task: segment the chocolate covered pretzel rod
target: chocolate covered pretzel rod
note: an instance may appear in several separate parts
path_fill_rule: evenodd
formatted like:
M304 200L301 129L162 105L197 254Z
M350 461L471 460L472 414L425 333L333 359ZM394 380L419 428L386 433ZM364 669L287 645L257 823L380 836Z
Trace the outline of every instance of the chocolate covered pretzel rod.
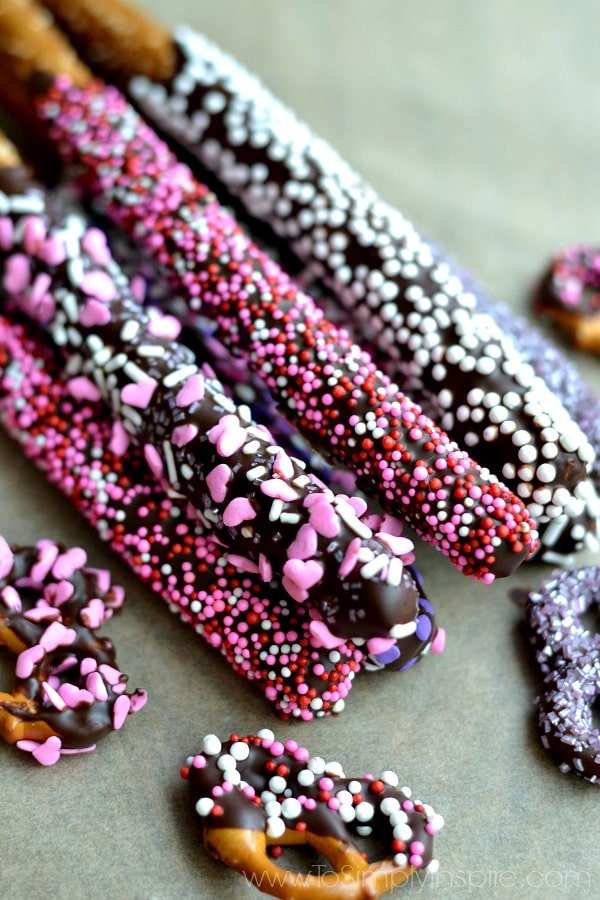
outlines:
M319 647L310 632L310 617L304 607L293 603L275 585L265 585L256 573L240 568L241 560L209 534L190 509L168 496L148 470L141 453L133 446L123 455L110 450L114 437L112 424L100 402L75 400L57 362L37 331L2 316L0 320L0 417L3 427L20 445L24 453L68 499L143 582L168 603L171 610L223 655L233 670L256 686L283 716L304 719L341 712L355 675L365 659L363 651L348 641L330 649ZM404 663L410 665L411 646L419 656L415 635L399 646ZM422 638L426 622L419 621L419 632ZM428 614L428 602L423 600L422 614Z
M278 572L287 591L298 603L307 601L316 614L313 630L320 629L328 642L355 636L389 643L415 632L419 590L406 564L414 559L410 540L378 530L381 517L367 523L365 501L334 494L304 472L300 464L273 443L269 434L252 423L245 409L236 409L216 380L201 373L190 350L165 333L163 319L149 318L133 299L127 281L109 253L103 232L89 226L81 213L54 211L46 193L34 190L3 196L5 215L0 220L3 236L0 261L2 291L28 313L47 326L58 346L69 350L69 372L76 376L82 398L104 395L119 420L117 439L125 447L130 434L138 440L153 471L191 502L206 525L227 545L233 545L268 582Z
M384 203L325 142L317 138L251 74L203 36L184 26L171 35L121 0L109 0L110 16L88 0L45 0L90 61L128 90L146 116L211 171L254 217L266 222L327 285L350 312L346 325L355 339L371 341L376 361L423 405L449 434L516 491L540 526L583 509L590 493L585 474L594 453L583 432L492 319L476 308L476 298L462 283L459 272L396 211Z
M310 298L298 291L281 270L253 245L207 191L130 108L118 92L96 81L81 91L56 72L52 58L30 60L31 73L36 72L37 110L66 161L76 161L83 171L81 183L89 193L102 199L105 211L171 273L173 285L189 295L192 313L200 309L216 323L218 337L232 351L246 356L300 427L333 456L354 469L365 492L376 494L386 509L402 514L422 538L440 550L464 573L489 583L498 575L507 575L537 547L537 531L522 502L456 445L374 366L369 356L324 318ZM18 4L24 28L37 11L34 6ZM4 67L11 82L13 48L2 48Z

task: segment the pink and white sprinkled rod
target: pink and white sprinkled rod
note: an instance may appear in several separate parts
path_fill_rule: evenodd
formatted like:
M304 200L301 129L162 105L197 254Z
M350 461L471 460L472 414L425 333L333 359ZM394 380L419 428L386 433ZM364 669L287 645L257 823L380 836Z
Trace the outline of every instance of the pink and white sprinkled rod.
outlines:
M488 583L509 573L537 547L537 530L522 501L460 449L376 368L368 355L323 316L311 298L300 292L278 266L256 247L209 193L114 89L97 82L78 90L60 76L37 99L37 110L66 161L76 161L83 170L82 185L100 200L105 212L169 272L175 289L187 295L192 313L201 312L216 323L218 339L235 354L243 355L265 380L275 398L316 447L356 472L359 488L378 497L386 510L403 517L423 539L441 551L461 572Z
M168 496L151 475L140 452L133 446L123 455L110 450L114 430L101 402L83 402L71 395L68 382L39 332L2 316L0 320L0 418L6 431L19 443L25 455L33 461L142 580L169 604L170 609L223 655L233 670L261 690L283 718L309 719L342 712L354 678L365 658L362 650L347 641L330 650L313 645L308 612L303 606L295 604L273 585L265 585L256 573L239 570L236 557L211 536L187 508Z
M298 462L272 443L269 433L258 427L224 395L218 381L199 370L192 352L164 331L170 320L146 315L132 297L127 280L111 256L103 232L91 226L78 211L61 212L41 190L3 194L5 215L0 218L0 279L3 291L24 310L47 325L58 347L69 348L68 371L72 377L71 387L84 400L106 397L117 416L111 446L119 453L126 449L130 434L137 438L156 477L165 478L175 495L192 503L200 520L226 545L236 546L236 564L270 582L278 571L288 594L298 603L307 603L312 611L310 632L331 649L348 638L361 639L377 664L405 663L397 641L411 638L424 645L422 627L418 636L421 590L408 564L412 561L413 543L397 533L397 523L369 514L364 500L336 495L305 473Z

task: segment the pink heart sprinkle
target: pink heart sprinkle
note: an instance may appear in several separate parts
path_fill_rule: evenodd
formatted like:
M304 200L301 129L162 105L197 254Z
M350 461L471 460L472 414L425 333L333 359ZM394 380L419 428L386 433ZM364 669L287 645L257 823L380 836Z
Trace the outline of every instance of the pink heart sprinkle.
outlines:
M24 679L30 677L36 665L41 662L45 655L45 649L39 644L28 648L20 653L17 658L15 670L17 678Z
M37 562L31 567L31 576L34 581L42 581L50 571L60 551L56 544L46 539L43 539L37 542L36 546L39 552L39 556Z
M347 500L353 508L356 514L359 518L364 515L368 507L366 502L363 498L354 496L350 496L346 498Z
M121 456L126 453L130 443L130 437L122 424L119 420L115 420L112 424L111 433L111 437L109 443L109 450L117 456Z
M126 695L121 695L115 702L113 709L113 725L115 730L119 730L123 726L131 707L131 703L129 697Z
M96 670L97 666L97 662L91 657L86 657L81 661L80 668L80 672L83 677Z
M40 744L31 750L32 755L38 763L44 766L49 766L53 765L59 760L62 743L59 737L53 735L46 740L43 744ZM28 749L22 746L25 742L17 742L21 749Z
M101 399L101 393L98 387L86 376L78 376L70 379L67 383L67 389L74 398L81 401L88 401L95 402Z
M164 467L162 459L154 446L150 444L145 444L143 450L145 459L153 474L158 478L162 477L164 471Z
M51 266L57 266L63 263L67 256L66 249L64 242L55 237L48 237L44 242L40 249L38 254L40 259L47 264Z
M379 532L374 536L377 538L390 549L395 556L400 557L413 553L414 549L414 545L411 540L403 536L399 536L383 532Z
M84 251L91 257L93 261L99 265L107 265L111 259L111 255L107 243L106 235L100 229L91 227L87 230L82 239L81 244Z
M4 251L8 251L12 248L14 231L12 220L8 217L4 216L0 218L0 249Z
M358 537L351 540L347 547L341 564L338 570L338 574L342 578L346 577L354 568L358 560L358 556L361 545L360 537L359 539Z
M27 254L30 256L36 255L39 251L41 245L45 238L46 232L45 224L41 218L37 216L28 216L25 221L23 232L23 246Z
M12 569L14 560L14 555L9 545L3 536L0 535L0 578L6 578Z
M280 478L272 478L261 483L260 488L261 492L267 496L275 499L279 499L284 502L291 502L298 499L299 495L295 489Z
M259 568L257 564L252 560L246 557L237 554L229 553L227 558L229 563L234 566L240 571L246 572L254 574L258 574Z
M77 569L84 567L87 560L87 554L83 548L76 547L72 547L60 555L55 562L52 569L53 576L59 579L67 579L71 577Z
M298 531L296 537L288 549L287 554L289 558L294 558L304 560L311 558L316 554L318 545L318 537L314 528L309 524L303 524Z
M236 527L245 521L251 520L255 518L257 514L251 503L247 498L240 497L234 499L228 504L223 513L223 522L226 527Z
M114 300L117 294L117 289L115 283L107 273L100 270L86 272L80 284L81 290L88 295L105 303Z
M216 503L222 503L225 499L227 492L227 486L232 476L232 472L229 465L223 463L218 465L213 469L209 473L206 478L206 483L212 499Z
M131 383L124 386L121 391L121 398L123 402L136 408L143 409L147 408L157 387L157 381L152 378L148 378L136 383Z
M91 299L86 302L79 315L79 320L80 324L87 328L105 325L109 322L111 317L109 309L102 303L99 300Z
M80 615L81 620L85 626L91 630L96 630L101 626L105 619L105 606L103 602L100 598L91 598L86 607L81 610Z
M293 478L295 470L294 471L294 466L290 458L285 452L284 450L280 449L275 456L273 463L273 472L277 474L282 478L287 479Z
M30 283L30 266L28 258L22 254L14 254L8 258L5 264L5 269L3 281L3 288L10 294L19 294L23 292Z
M259 555L259 561L258 568L260 576L263 581L267 583L271 582L273 578L273 569L272 565L268 559L261 552Z
M242 427L238 418L232 414L225 414L213 428L208 432L208 437L211 443L215 444L218 452L222 456L227 458L232 455L243 446L247 437L247 433L246 429Z
M0 596L6 608L10 611L20 613L22 609L22 605L20 596L16 589L11 585L6 585L0 592ZM2 578L6 575L0 575Z
M162 338L173 341L177 339L181 330L181 324L176 317L167 315L161 315L153 314L148 324L148 330L153 336Z
M332 634L326 625L322 621L314 619L309 623L309 630L312 638L311 643L314 647L322 647L330 650L335 648L344 643L344 639Z
M306 561L298 559L289 559L284 565L283 572L286 577L292 581L302 590L308 591L323 579L324 572L323 567L318 561L310 559Z
M392 647L396 644L396 640L394 638L372 637L367 642L367 648L369 652L375 655L387 652Z
M94 697L92 693L85 689L79 689L76 685L66 682L59 687L58 692L60 696L71 710L84 706L91 706L94 702Z
M181 447L191 442L198 435L198 427L192 424L184 424L175 427L172 432L171 440L175 447Z
M176 397L176 403L179 408L188 408L192 403L201 401L204 397L205 391L205 381L202 373L195 373L189 377L179 391Z
M339 518L332 504L328 502L322 502L311 508L309 519L310 523L314 528L317 533L327 538L334 538L339 534L340 528L340 523Z
M138 689L130 696L131 706L131 710L133 713L137 712L144 707L147 701L148 697L147 692L142 689Z
M44 589L44 597L51 606L58 608L72 597L75 591L75 586L66 580L63 580L46 585Z
M105 684L99 672L96 671L89 674L86 679L86 688L98 702L105 702L108 698L108 692Z
M56 621L49 624L40 638L39 645L48 652L52 652L59 647L66 647L72 645L76 639L77 635L75 630L64 626L62 622Z

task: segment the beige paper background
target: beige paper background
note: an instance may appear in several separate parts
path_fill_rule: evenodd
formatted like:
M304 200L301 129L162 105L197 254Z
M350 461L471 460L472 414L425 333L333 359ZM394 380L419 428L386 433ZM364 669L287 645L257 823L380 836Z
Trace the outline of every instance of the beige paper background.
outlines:
M0 896L12 900L28 898L167 900L255 897L256 890L206 856L177 769L207 731L249 733L265 725L305 743L313 752L342 762L350 775L393 767L418 796L446 816L446 826L437 840L440 873L398 890L398 896L435 898L486 897L592 898L598 885L598 789L573 776L563 777L538 742L532 701L540 684L519 628L519 611L507 598L511 587L536 586L551 570L535 564L488 588L466 581L432 551L419 546L418 558L440 621L448 630L447 650L406 674L359 677L342 717L300 725L279 723L264 700L136 581L7 439L0 434L0 532L13 542L28 543L45 536L85 546L93 564L109 566L128 591L128 607L104 629L117 643L119 659L133 686L145 686L151 695L147 708L91 755L65 760L47 771L6 745L0 745ZM594 2L434 0L273 0L204 2L147 0L140 4L170 24L185 20L213 38L260 76L383 193L477 276L488 292L528 314L528 289L554 249L574 240L598 240L599 63L597 6ZM600 390L600 362L580 355L576 358L589 381Z

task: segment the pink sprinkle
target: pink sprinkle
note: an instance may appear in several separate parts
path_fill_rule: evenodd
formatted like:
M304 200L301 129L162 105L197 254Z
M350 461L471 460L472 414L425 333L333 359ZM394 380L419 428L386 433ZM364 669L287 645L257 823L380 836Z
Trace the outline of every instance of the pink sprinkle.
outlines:
M322 580L324 573L322 565L315 560L309 560L305 561L298 559L290 559L284 564L283 571L284 575L298 586L302 590L309 590L320 581Z
M119 420L113 420L111 431L111 436L109 444L109 448L111 452L118 456L123 455L128 449L130 442L130 437L122 424Z
M92 598L88 603L81 611L80 616L83 623L86 627L92 630L97 630L102 624L105 618L105 606L103 602L100 598Z
M304 560L311 558L316 554L318 546L318 536L313 526L307 523L301 526L293 542L289 545L287 553L289 557Z
M176 340L180 334L181 324L178 319L173 316L165 315L152 315L148 325L148 330L153 336L170 340Z
M10 547L4 537L0 535L0 578L4 578L8 576L12 569L14 560L14 556Z
M73 547L67 550L58 557L53 565L52 572L53 576L59 579L67 579L71 577L76 570L85 566L87 559L87 554L83 548Z
M91 257L93 261L99 265L106 265L110 263L111 257L105 234L100 229L92 227L87 230L82 239L81 244L84 251Z
M258 573L258 566L254 561L246 557L237 554L229 553L228 556L228 561L240 571L256 574ZM234 636L230 635L230 640Z
M223 522L226 527L235 527L246 521L254 519L257 514L250 501L247 498L239 497L233 499L227 506L223 513Z
M58 736L52 735L42 744L32 741L17 741L17 747L31 753L37 762L44 766L49 766L53 765L59 760L62 744L61 740Z
M157 387L157 381L152 378L148 378L139 382L127 384L121 389L121 398L123 402L136 408L143 409L147 408Z
M163 462L158 452L154 446L150 444L145 444L143 450L145 459L153 474L158 478L162 477L164 471Z
M15 670L17 677L21 679L30 678L35 666L45 657L45 649L39 644L31 647L21 652L17 658Z
M6 608L10 611L19 613L22 609L22 605L20 596L16 590L12 585L6 585L0 592L0 596ZM6 576L4 575L0 575L0 579ZM0 535L0 540L4 540L3 539ZM1 556L0 558L0 564L1 562Z
M309 629L311 636L311 645L315 647L323 647L329 650L337 647L344 643L344 639L332 634L324 622L315 619L310 622Z
M81 311L79 317L80 324L87 328L105 325L109 322L111 317L109 309L99 301L95 299L91 299L86 302Z
M198 427L192 424L185 424L174 427L171 438L173 444L177 447L181 447L191 442L198 435Z
M5 269L3 281L3 286L9 294L20 294L26 289L30 282L30 266L28 258L22 254L14 254L8 258L5 264Z
M86 707L94 704L94 697L91 692L85 689L79 689L76 685L66 682L60 686L58 693L70 709L74 709L84 706Z
M328 500L318 504L311 509L309 521L317 533L327 538L334 538L339 534L340 528L339 518L332 504Z
M298 499L299 495L291 486L281 479L277 478L264 481L260 486L260 491L267 496L272 498L279 499L284 502L290 502Z
M416 466L413 471L413 475L415 479L419 481L423 481L427 480L428 476L428 469L424 466Z
M338 570L338 574L342 578L346 577L354 568L358 560L358 556L361 545L360 538L357 537L352 539L348 545L341 564Z
M124 723L130 710L131 704L129 697L126 695L121 695L116 700L113 709L113 725L115 730L119 730Z
M223 503L227 494L227 487L232 475L231 469L229 465L223 463L218 465L207 474L206 479L206 483L212 499L216 503Z
M76 399L81 401L86 400L92 402L98 401L101 397L101 393L98 387L86 376L78 376L70 379L67 383L67 388L70 394Z
M212 444L216 444L217 450L221 456L228 457L232 455L243 446L247 437L247 430L241 426L238 417L232 414L225 414L220 420L208 433L208 437Z
M446 633L444 628L438 627L434 638L431 644L430 649L432 653L440 653L444 651L446 640Z
M55 621L50 623L40 638L39 644L46 652L52 652L59 647L66 647L72 645L76 639L77 635L75 629L67 628L59 621Z
M199 373L195 373L189 377L179 391L176 397L176 403L179 408L188 408L192 403L201 401L204 397L205 391L205 383L203 375Z
M108 692L105 684L100 674L96 671L89 674L86 679L86 688L98 702L105 702L108 698Z
M117 292L116 286L114 282L107 273L100 270L87 272L84 276L80 285L81 290L88 295L104 302L109 302L115 299Z

